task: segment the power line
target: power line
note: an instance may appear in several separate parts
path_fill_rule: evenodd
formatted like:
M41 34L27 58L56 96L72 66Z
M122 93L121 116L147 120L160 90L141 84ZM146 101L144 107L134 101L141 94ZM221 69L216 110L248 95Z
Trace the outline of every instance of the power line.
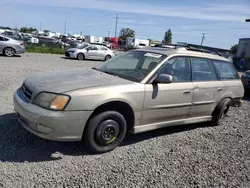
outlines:
M205 33L203 33L203 36L201 41L201 45L200 46L202 47L205 36Z
M117 35L117 29L118 21L119 17L118 19L118 14L116 15L116 19L115 32L115 39Z

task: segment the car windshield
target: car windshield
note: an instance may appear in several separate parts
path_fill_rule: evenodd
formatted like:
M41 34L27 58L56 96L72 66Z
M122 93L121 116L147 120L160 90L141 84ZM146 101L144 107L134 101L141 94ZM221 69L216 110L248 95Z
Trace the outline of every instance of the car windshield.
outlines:
M83 45L78 47L78 49L83 49L87 47L89 45L85 44Z
M126 79L136 82L140 82L167 56L161 54L148 52L144 51L130 51L125 53L124 53L117 56L103 63L96 67L94 68L97 70Z

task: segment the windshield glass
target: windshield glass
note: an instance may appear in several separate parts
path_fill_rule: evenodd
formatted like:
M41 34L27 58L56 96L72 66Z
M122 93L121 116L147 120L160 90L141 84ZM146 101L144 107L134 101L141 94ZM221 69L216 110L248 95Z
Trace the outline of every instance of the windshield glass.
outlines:
M96 69L100 71L120 77L126 79L137 82L141 82L162 60L167 56L161 54L153 53L142 51L130 51L123 54L117 56L103 63L95 68Z
M83 45L78 47L78 49L83 49L87 47L89 45L85 44Z

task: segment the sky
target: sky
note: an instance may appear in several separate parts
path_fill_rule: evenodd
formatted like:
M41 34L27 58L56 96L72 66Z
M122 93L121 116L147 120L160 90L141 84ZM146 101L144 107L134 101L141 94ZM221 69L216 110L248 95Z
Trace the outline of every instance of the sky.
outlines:
M147 39L162 40L166 30L171 29L173 36L173 43L182 42L197 44L201 44L202 33L205 33L205 39L203 45L228 49L233 45L238 43L239 38L250 38L250 23L246 23L245 19L250 17L250 0L169 0L77 0L44 0L40 1L32 0L5 0L1 2L0 21L0 26L19 27L24 26L45 29L58 32L64 32L65 22L66 20L66 31L71 34L78 33L88 34L96 36L108 36L106 35L115 36L115 31L116 15L118 14L118 20L117 35L121 28L130 28L136 31L136 38Z

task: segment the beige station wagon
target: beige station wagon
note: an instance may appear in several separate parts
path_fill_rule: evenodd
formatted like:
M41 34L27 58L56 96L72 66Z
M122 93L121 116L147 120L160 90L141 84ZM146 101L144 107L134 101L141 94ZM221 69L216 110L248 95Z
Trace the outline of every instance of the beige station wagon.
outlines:
M244 88L237 72L231 63L226 58L208 53L197 52L186 48L169 49L165 48L146 48L138 50L132 50L117 56L91 69L79 69L38 74L27 78L23 84L14 94L14 108L18 116L18 120L26 129L42 138L60 141L83 141L92 152L101 153L113 150L122 142L127 132L139 133L170 126L205 122L209 122L213 125L218 125L226 115L230 107L240 102L244 94Z

